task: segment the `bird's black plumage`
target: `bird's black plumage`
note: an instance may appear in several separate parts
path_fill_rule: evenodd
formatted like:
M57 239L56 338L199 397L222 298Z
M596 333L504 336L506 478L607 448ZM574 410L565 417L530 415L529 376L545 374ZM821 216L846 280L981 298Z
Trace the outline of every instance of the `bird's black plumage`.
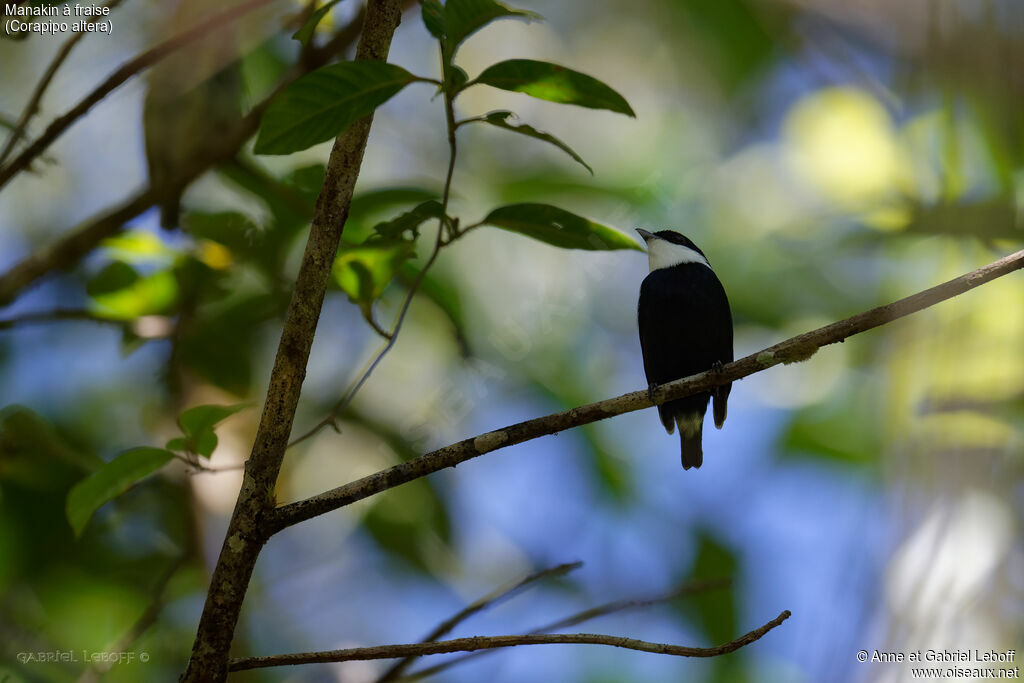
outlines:
M651 245L658 239L691 250L676 250L690 260L657 268L652 251L652 271L644 280L641 286L638 308L638 325L646 376L649 384L656 385L698 373L733 360L733 334L731 312L725 290L701 251L686 237L672 231L661 231L654 234L642 232L650 250L657 247L673 254L673 247ZM721 428L726 416L727 400L732 384L724 384L712 390L659 405L659 413L665 429L671 434L678 425L680 431L682 464L685 469L701 466L703 458L701 441L703 420L709 399L714 398L713 414L716 427Z

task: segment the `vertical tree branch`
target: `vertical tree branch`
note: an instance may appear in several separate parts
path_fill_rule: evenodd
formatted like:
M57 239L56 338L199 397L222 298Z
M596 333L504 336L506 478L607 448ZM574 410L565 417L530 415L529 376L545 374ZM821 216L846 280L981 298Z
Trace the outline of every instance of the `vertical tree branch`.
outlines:
M335 141L281 336L264 407L251 455L246 464L242 486L213 575L188 666L181 681L195 683L226 680L229 650L242 602L258 555L267 537L262 525L264 514L274 506L274 490L288 441L329 276L347 216L373 117L369 116L355 123ZM385 60L401 16L401 0L370 0L356 59Z

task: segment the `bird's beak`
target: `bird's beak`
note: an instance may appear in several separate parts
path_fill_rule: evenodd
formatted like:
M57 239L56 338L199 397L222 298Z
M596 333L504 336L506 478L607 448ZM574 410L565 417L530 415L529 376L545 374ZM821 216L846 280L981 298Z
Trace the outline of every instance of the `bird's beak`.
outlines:
M657 237L652 233L643 229L638 229L636 230L645 241L645 242L651 239Z

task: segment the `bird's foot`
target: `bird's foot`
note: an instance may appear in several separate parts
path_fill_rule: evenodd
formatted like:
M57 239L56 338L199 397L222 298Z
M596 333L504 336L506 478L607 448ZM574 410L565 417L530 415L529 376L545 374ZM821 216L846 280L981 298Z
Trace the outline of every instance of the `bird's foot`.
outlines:
M716 359L712 364L710 369L717 374L721 374L723 372L724 366L722 362Z
M650 383L647 390L648 396L651 402L655 404L655 392L658 386L657 384Z

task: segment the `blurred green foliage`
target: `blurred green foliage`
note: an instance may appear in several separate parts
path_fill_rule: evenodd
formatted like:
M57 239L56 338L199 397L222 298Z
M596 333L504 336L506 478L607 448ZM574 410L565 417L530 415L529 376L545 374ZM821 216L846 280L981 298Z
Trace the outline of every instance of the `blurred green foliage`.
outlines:
M455 397L473 397L429 433L462 439L480 414L524 398L544 409L564 410L638 386L634 322L615 307L628 283L605 260L583 261L550 247L636 247L622 232L634 225L681 228L701 245L727 286L743 352L922 289L1021 247L1022 85L1005 73L1020 62L1024 27L998 18L1008 3L984 3L988 11L870 8L852 18L835 2L790 3L741 0L680 0L670 3L598 2L535 40L617 86L630 100L580 72L514 59L472 35L489 18L535 16L481 0L475 12L453 16L439 2L422 3L425 26L461 63L432 74L436 56L395 44L397 62L460 93L459 111L517 135L473 125L460 129L460 169L449 213L506 230L474 230L424 278L383 390L364 394L339 417L345 447L324 457L311 442L289 454L290 462L316 458L321 490L432 449L406 418ZM131 380L103 369L70 398L61 373L73 360L47 348L56 338L5 333L0 362L12 398L0 412L0 674L40 681L77 681L85 663L18 664L14 652L110 649L157 602L169 606L128 649L151 652L151 664L115 666L104 681L172 680L188 651L206 581L208 533L223 510L210 501L236 494L201 490L223 474L187 474L179 462L144 480L156 465L101 481L69 525L67 497L132 445L160 444L215 467L244 459L259 411L245 412L213 431L239 401L261 401L273 345L324 174L325 152L317 147L284 161L241 154L187 201L180 235L133 227L110 240L48 296L120 324ZM948 303L738 386L745 411L766 423L751 461L779 473L791 467L926 492L925 498L972 485L1013 507L1024 434L1024 293L1012 275ZM425 114L427 89L410 89L377 114L381 132L367 151L369 178L358 186L334 267L327 325L317 338L331 360L312 371L300 421L320 420L364 357L380 342L357 316L391 318L419 273L442 215L443 131ZM345 513L380 552L379 567L437 585L460 580L463 524L455 477L418 480ZM594 492L593 525L675 518L651 499L634 440L613 425L591 425L564 437L580 455L571 466ZM688 577L750 577L749 556L699 521L681 521L672 541L693 549L693 562L669 573ZM717 645L746 630L744 594L737 589L697 596L671 612L683 628ZM282 151L325 139L412 81L405 70L392 86L324 119L312 133L292 108L264 120L302 138L258 151ZM298 46L283 35L246 54L241 64L251 99L265 94L296 57ZM17 72L0 90L20 102L38 58L4 40L0 60ZM753 655L714 660L702 674L709 681L761 680ZM597 106L639 117L586 118L576 110L545 123L558 137L532 127L552 101ZM305 43L322 35L336 10L325 2L296 35ZM511 123L508 109L486 112L502 89L510 96L532 123ZM548 552L501 535L494 544L540 563ZM30 202L56 201L44 186L25 185ZM547 160L552 144L595 173L591 178L564 157ZM527 343L515 354L501 338L508 328ZM298 467L283 471L282 498L296 485ZM10 225L23 223L25 244L36 238L20 207ZM531 492L500 491L525 508ZM78 202L74 190L59 184L61 203ZM60 148L61 163L71 170L76 150ZM471 372L479 360L494 366L490 375ZM497 90L467 88L477 76ZM271 641L289 627L269 624ZM731 418L724 434L746 431ZM237 680L276 680L250 673Z

